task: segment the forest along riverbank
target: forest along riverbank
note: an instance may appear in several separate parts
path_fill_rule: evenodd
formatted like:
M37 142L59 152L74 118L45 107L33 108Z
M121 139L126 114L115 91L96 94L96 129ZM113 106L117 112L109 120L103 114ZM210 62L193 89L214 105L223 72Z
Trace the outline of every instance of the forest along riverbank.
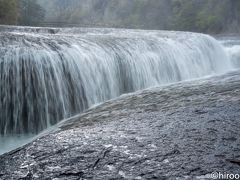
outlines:
M42 137L23 147L4 155L0 156L0 178L4 179L27 178L42 179L47 178L96 179L123 178L135 179L170 178L179 177L187 179L198 178L203 178L215 171L231 173L239 173L240 161L240 89L240 70L228 74L200 80L178 83L158 88L154 88L128 95L122 96L114 100L109 101L89 110L83 114L60 124L58 130Z

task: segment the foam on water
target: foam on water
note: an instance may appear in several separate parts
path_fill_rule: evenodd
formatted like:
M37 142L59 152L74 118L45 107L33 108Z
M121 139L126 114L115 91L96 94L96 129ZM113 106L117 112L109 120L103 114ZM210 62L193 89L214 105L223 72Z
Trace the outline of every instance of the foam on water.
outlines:
M220 43L208 35L191 33L178 32L156 31L127 30L121 29L117 30L111 29L83 29L85 28L65 29L8 28L1 30L0 39L0 134L4 135L19 134L35 134L55 124L61 120L77 114L96 104L118 96L122 94L132 92L154 86L226 72L234 68L235 64L231 60L227 52Z

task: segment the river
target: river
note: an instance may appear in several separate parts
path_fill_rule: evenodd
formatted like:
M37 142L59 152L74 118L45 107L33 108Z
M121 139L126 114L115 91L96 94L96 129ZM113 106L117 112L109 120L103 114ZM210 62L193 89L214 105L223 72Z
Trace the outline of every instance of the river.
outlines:
M240 40L234 36L227 36L214 38L208 35L188 32L153 31L118 29L69 28L33 28L0 26L0 33L0 126L0 154L13 149L32 139L35 135L52 126L64 119L74 116L95 105L117 97L124 94L152 87L188 80L223 74L240 67Z

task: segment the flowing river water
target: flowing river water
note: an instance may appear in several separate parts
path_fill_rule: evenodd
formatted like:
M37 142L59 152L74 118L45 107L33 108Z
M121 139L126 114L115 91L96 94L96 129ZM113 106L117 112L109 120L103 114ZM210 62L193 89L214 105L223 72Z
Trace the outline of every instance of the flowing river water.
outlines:
M240 39L233 37L221 37L216 39L208 35L186 32L152 31L116 29L63 28L65 29L11 27L1 26L0 31L0 144L0 154L9 150L13 149L29 140L34 136L62 120L80 113L92 106L127 93L133 92L147 88L180 81L222 74L240 67Z

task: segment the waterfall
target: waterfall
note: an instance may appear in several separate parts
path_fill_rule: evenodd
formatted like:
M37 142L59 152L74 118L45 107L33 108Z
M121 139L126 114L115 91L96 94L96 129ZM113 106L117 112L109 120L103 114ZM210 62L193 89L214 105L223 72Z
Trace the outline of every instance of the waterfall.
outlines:
M240 37L236 36L229 36L231 37L227 36L229 37L223 37L219 39L219 40L225 48L225 52L226 51L228 55L230 60L231 60L234 67L236 68L240 68Z
M13 134L37 133L61 120L77 114L97 103L103 102L110 99L125 93L131 92L150 87L190 79L197 78L213 74L223 73L233 68L231 61L222 46L213 38L207 35L183 32L150 31L115 29L86 29L82 28L68 29L7 28L0 31L0 135Z

